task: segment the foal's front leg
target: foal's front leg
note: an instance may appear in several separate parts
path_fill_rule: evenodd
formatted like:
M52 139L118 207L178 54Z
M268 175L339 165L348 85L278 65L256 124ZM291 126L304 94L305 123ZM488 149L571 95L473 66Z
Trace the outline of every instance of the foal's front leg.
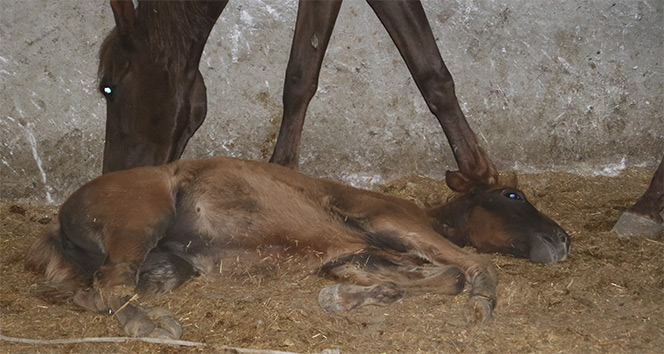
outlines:
M467 252L457 246L430 228L422 226L427 220L413 220L397 215L384 214L374 217L367 222L367 226L376 234L392 235L400 240L403 245L411 254L427 260L436 265L445 266L455 266L462 270L465 275L466 281L470 284L471 322L485 322L491 318L492 312L496 305L496 297L497 277L495 268L488 257Z

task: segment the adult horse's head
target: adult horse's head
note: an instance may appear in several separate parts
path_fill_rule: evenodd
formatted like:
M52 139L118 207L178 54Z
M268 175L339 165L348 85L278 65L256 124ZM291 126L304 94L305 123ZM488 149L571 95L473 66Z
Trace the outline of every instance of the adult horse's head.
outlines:
M552 264L565 260L570 251L570 237L558 224L535 208L526 198L523 192L516 188L516 180L506 184L484 185L472 181L459 172L447 172L446 182L451 189L462 195L450 203L438 208L431 209L430 213L435 219L435 215L454 215L446 220L438 220L437 231L445 235L455 243L461 246L471 245L481 252L489 253L496 252L508 254L521 258L527 258L536 263ZM447 213L436 212L443 210Z
M104 152L103 173L140 166L164 164L180 157L186 144L205 118L207 106L205 85L198 67L205 43L213 25L225 5L225 1L196 2L144 1L134 8L132 1L110 0L117 27L106 37L100 51L99 88L107 103L106 138Z

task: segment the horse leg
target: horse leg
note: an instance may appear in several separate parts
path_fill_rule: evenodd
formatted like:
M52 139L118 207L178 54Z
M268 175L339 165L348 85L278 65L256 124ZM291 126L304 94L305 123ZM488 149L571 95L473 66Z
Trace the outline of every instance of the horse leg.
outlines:
M439 266L452 265L464 272L466 280L470 285L469 292L473 322L483 322L489 320L496 303L496 296L497 278L495 269L490 260L484 256L470 253L460 248L427 226L423 226L427 221L404 217L401 213L383 212L358 218L357 222L378 241L396 245L401 249L408 250L409 254L415 255Z
M473 180L491 185L497 183L498 175L494 164L479 145L476 137L465 118L460 108L454 89L454 81L443 60L438 49L425 13L419 1L384 1L368 0L368 2L390 35L404 60L429 108L439 121L447 137L461 172Z
M182 330L181 326L170 311L164 309L158 308L144 310L139 306L131 304L132 298L128 297L118 297L106 298L98 291L94 289L79 290L73 298L74 304L91 311L103 314L112 315L116 318L127 334L134 337L148 337L178 339L182 334Z
M297 169L301 134L307 108L317 89L318 82L321 66L341 4L341 0L332 1L300 1L293 40L284 83L283 98L284 111L279 133L270 162Z
M661 214L664 209L664 156L654 175L648 188L635 204L628 208L611 230L621 236L642 236L655 237L661 234L664 229L664 221Z
M133 296L111 293L95 289L79 290L74 297L74 303L79 306L98 313L111 314L117 318L120 324L128 335L136 337L151 337L177 339L181 337L182 331L181 325L170 311L160 308L144 308L131 304ZM138 282L132 293L138 295L137 300L148 300L153 297L172 290L198 274L192 265L182 258L172 253L152 250L140 268Z
M370 251L365 251L338 259L322 266L321 271L324 275L340 283L325 287L319 294L319 303L326 312L342 312L351 310L362 306L371 305L385 306L399 301L404 298L430 293L438 293L452 295L457 295L463 288L466 278L461 270L453 266L425 267L412 264L406 264L379 253Z
M106 260L93 274L92 288L77 292L73 302L92 311L114 315L128 334L135 336L151 336L175 338L181 336L181 328L172 315L167 315L163 310L145 311L129 303L136 296L142 300L174 288L193 276L196 272L189 263L172 253L162 251L157 248L157 244L162 238L173 221L173 211L169 203L148 203L135 210L142 210L141 214L123 214L123 225L105 224L104 233Z

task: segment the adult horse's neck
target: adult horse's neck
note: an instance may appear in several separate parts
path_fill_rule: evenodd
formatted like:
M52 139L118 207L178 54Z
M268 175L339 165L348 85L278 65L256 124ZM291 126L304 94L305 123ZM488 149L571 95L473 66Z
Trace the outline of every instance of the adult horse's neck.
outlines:
M110 0L116 26L103 43L100 52L99 76L100 90L107 100L107 122L103 169L104 173L132 167L163 164L180 157L188 141L204 120L207 110L206 88L199 70L199 65L205 44L213 26L227 2L223 1L139 1L136 9L130 0Z
M172 69L180 65L198 65L206 42L214 24L226 5L227 1L139 1L135 15L135 31L134 36L141 38L156 62L162 61Z

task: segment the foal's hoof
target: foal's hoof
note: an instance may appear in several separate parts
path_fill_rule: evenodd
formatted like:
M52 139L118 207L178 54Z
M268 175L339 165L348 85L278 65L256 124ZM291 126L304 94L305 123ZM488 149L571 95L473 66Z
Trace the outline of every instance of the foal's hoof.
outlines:
M154 308L146 311L147 314L152 321L156 326L154 330L149 335L150 337L166 339L179 339L183 333L181 325L171 312L165 309L159 308Z
M127 334L134 337L148 337L166 339L179 339L182 335L182 327L170 311L159 308L154 308L144 312L137 309L133 315L124 326L124 329Z
M492 317L493 308L495 307L495 300L493 300L484 296L472 296L469 300L469 304L467 312L466 317L468 323L484 323L489 321Z
M323 288L319 293L318 301L321 307L325 312L333 313L337 313L346 311L341 304L339 293L339 288L341 284L336 284Z
M124 330L127 335L134 337L143 337L148 336L155 330L156 326L150 318L146 314L139 310L131 307L128 307L122 310L127 312L132 311L130 315L125 314L129 318L124 325Z
M319 294L319 304L325 312L337 313L351 310L366 305L372 305L385 306L397 302L403 298L404 292L392 283L384 283L371 286L363 286L348 284L337 284L326 287L321 290Z
M622 237L638 236L651 237L658 237L664 230L664 224L650 218L627 211L628 212L623 213L612 229L611 231Z

